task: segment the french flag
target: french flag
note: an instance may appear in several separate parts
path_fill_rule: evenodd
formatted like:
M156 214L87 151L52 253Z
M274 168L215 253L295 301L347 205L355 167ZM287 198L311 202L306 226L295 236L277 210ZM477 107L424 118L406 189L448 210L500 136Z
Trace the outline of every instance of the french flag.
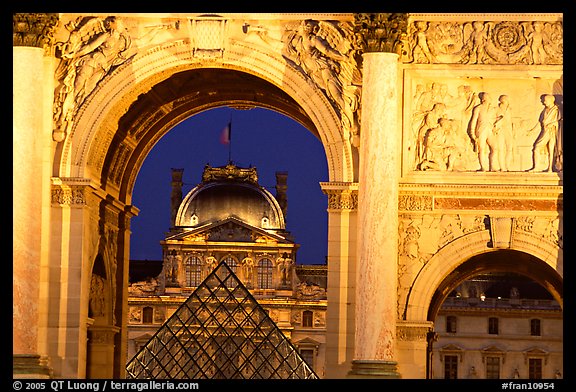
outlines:
M230 144L231 140L231 122L229 122L223 129L221 132L220 138L220 142L225 145L226 145Z

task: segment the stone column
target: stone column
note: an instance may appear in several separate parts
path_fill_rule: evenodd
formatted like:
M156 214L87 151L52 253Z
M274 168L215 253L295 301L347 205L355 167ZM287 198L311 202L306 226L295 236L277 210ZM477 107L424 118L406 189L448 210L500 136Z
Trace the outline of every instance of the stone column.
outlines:
M55 22L55 16L47 14L13 14L13 200L13 377L18 378L47 378L52 375L47 356L40 354L39 341L39 317L41 261L46 254L44 248L46 244L42 229L47 221L46 211L50 200L50 184L44 168L46 152L51 148L51 127L47 127L46 119L51 120L51 113L47 112L45 102L51 96L46 87L52 86L52 82L46 79L43 45L45 34ZM44 235L48 234L45 226Z
M366 50L363 55L363 78L358 202L357 273L356 290L356 316L355 354L349 378L398 378L396 344L398 237L398 202L401 155L401 136L399 108L398 54L394 53L398 44L397 40L405 23L405 15L391 14L356 15L358 23L366 41Z
M328 303L326 325L327 330L326 343L326 354L325 377L333 379L345 378L354 355L355 324L354 316L356 263L357 198L358 184L347 182L324 182L320 184L324 193L328 196L328 271L327 294Z

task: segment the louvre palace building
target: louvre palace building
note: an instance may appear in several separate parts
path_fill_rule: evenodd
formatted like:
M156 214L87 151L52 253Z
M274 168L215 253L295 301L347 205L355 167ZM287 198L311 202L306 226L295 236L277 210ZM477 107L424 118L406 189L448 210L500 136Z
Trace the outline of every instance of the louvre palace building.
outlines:
M551 379L564 377L563 348L563 13L328 13L13 13L13 378L71 379L144 378L244 378L409 379L448 378ZM299 243L285 227L285 173L278 172L275 195L259 186L257 169L229 165L204 168L202 180L188 195L182 195L178 170L172 171L172 222L162 243L163 259L152 266L130 260L131 221L141 211L132 198L136 177L154 145L177 124L201 112L222 106L271 109L301 124L322 143L329 179L318 184L327 198L327 259L322 267L295 264Z

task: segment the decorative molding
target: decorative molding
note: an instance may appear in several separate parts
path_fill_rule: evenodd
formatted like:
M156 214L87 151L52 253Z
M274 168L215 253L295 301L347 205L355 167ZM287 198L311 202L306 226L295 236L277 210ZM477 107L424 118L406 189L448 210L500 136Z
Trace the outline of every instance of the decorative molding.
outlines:
M497 198L493 199L483 198L452 198L434 197L434 209L478 210L495 210L518 211L560 211L564 208L562 199L558 200L518 199L509 199Z
M358 183L346 182L321 182L320 185L322 190L328 197L328 210L357 210L358 206Z
M85 191L85 185L63 185L65 184L57 185L53 184L51 191L51 204L68 205L70 206L75 205L87 205L87 201Z
M433 322L410 322L398 320L396 327L397 334L396 334L398 341L417 341L426 342L429 332L433 331Z
M403 55L403 42L406 38L408 22L408 14L404 13L359 13L354 14L355 22L354 30L362 42L364 52L382 52L395 53L399 55Z
M401 60L405 63L436 64L498 64L559 65L563 64L563 21L530 20L526 21L498 20L445 21L415 20L409 24L405 55Z
M407 195L399 195L398 209L401 211L432 211L433 207L433 197L429 195L417 195L409 194Z
M57 13L13 13L13 46L22 46L43 48L51 44L53 36L53 29L59 21Z

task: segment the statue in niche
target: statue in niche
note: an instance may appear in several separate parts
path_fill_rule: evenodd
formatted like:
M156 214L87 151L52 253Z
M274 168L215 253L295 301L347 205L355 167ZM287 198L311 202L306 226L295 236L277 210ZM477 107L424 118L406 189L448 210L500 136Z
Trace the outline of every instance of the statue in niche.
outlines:
M169 255L166 257L165 264L165 282L168 284L174 284L177 282L178 274L178 267L179 259L175 251L171 251Z
M90 291L90 298L89 300L90 308L93 317L104 315L105 303L104 291L105 287L105 279L97 274L92 274L91 280Z
M469 131L473 138L474 142L474 149L478 154L480 165L480 171L490 171L490 150L494 148L495 144L493 136L493 128L496 121L496 109L490 101L491 97L488 93L484 92L479 93L480 103L473 108L472 115L469 126Z
M208 273L215 269L218 263L216 258L212 255L210 255L205 258L205 263L207 267L208 271Z
M529 171L533 172L544 166L543 171L552 172L555 161L559 160L559 153L560 149L556 148L558 138L559 124L561 117L559 108L556 104L554 95L548 94L543 97L542 102L544 106L539 119L540 133L534 144L533 151L533 166ZM542 150L546 151L546 161L542 163Z
M253 278L254 264L254 260L250 257L245 257L242 261L242 265L244 269L244 275L245 281L247 284L251 284Z
M281 284L284 285L288 284L290 281L290 274L293 261L290 257L288 257L287 253L282 253L284 254L276 259L276 265L278 269L280 276Z
M510 290L510 298L514 299L518 299L520 296L520 294L518 288L514 286Z

